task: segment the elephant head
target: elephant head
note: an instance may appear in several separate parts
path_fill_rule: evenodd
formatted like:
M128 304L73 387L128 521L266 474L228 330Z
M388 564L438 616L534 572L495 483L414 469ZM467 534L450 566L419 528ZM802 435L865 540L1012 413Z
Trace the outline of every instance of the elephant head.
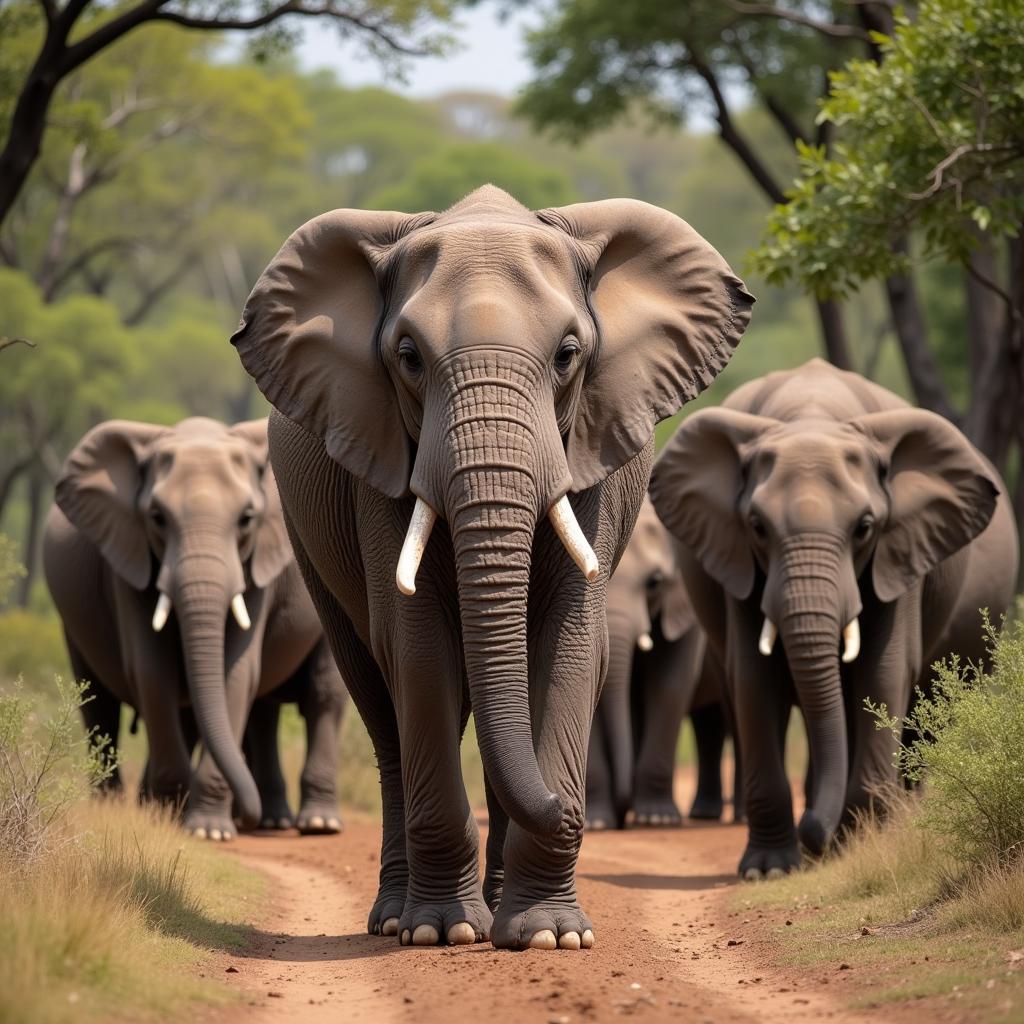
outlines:
M441 215L338 210L313 219L290 237L254 287L232 341L261 390L283 414L323 441L327 452L347 471L390 498L417 497L397 575L398 586L407 595L415 589L415 573L436 516L447 519L455 550L465 659L482 755L495 792L512 818L533 832L551 833L561 825L560 800L541 779L533 746L528 703L526 607L533 536L539 520L548 517L589 580L598 574L596 558L574 517L567 494L590 488L631 460L649 443L654 425L704 388L728 361L748 320L752 299L719 255L683 220L640 202L618 199L532 213L500 190L487 185Z
M765 620L757 643L762 655L771 656L779 634L806 723L813 770L811 800L800 824L800 839L811 852L821 852L831 839L843 809L849 769L840 664L857 659L861 644L859 617L867 587L880 602L892 602L986 528L995 508L997 489L980 457L957 429L936 414L909 408L870 413L844 422L816 418L784 422L727 408L699 412L685 421L659 458L652 474L651 493L658 515L732 598L746 600L763 580L760 610Z
M190 696L202 739L231 787L246 825L256 825L260 817L260 797L229 726L225 690L225 630L252 628L244 594L266 587L292 558L277 491L268 463L266 419L226 427L210 419L192 418L170 428L128 421L110 421L91 430L71 453L56 487L56 502L71 522L97 546L114 571L138 591L156 590L151 626L159 633L174 610L181 636Z

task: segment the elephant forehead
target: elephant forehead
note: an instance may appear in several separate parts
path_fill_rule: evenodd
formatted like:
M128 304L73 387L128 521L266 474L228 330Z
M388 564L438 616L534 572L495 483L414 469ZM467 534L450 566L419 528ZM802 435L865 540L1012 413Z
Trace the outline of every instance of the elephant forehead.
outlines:
M222 502L251 490L251 468L244 444L226 437L219 443L174 441L170 439L157 447L152 456L154 475L154 493L168 499L177 496L183 503L199 492L216 494Z

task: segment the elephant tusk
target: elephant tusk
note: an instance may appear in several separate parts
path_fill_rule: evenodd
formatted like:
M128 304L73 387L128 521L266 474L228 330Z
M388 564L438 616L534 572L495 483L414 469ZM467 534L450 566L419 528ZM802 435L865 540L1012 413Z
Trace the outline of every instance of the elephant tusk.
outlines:
M588 582L593 582L599 574L599 565L597 557L583 533L573 511L567 495L563 495L551 508L548 514L554 529L568 552L583 573Z
M764 656L770 656L774 648L777 637L777 627L767 616L764 621L758 642L758 650Z
M861 639L859 623L859 619L855 616L847 625L843 631L843 637L844 647L841 661L846 664L853 662L859 655L861 643Z
M169 616L172 606L171 600L167 594L161 591L157 602L151 622L152 628L155 632L160 632L165 626Z
M653 640L649 633L645 632L638 637L637 642L637 647L644 652L648 652L652 650L654 645Z
M401 593L411 596L416 592L416 575L433 527L438 515L423 499L418 497L413 512L400 555L396 572L396 584Z
M242 593L237 593L231 602L231 610L236 621L240 628L247 631L251 626L251 622Z

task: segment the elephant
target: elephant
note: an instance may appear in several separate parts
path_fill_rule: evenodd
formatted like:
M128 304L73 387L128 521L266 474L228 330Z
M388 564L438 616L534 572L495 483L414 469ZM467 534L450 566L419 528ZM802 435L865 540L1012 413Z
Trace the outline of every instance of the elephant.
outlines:
M738 869L746 879L780 875L801 865L801 848L819 856L842 828L844 832L886 787L896 784L895 739L864 708L865 699L886 705L891 715L905 716L916 687L927 688L930 664L950 652L977 659L983 656L981 607L998 616L1007 608L1015 587L1019 547L1009 500L999 474L952 423L933 413L915 408L876 383L817 359L795 369L776 372L742 385L718 408L703 410L685 420L659 457L650 481L652 500L661 519L682 544L682 570L695 610L724 669L743 754L749 835ZM782 755L786 725L794 702L804 715L810 754L806 808L796 829Z
M168 427L115 419L91 429L66 459L44 531L44 571L62 621L74 676L88 681L88 699L81 709L87 730L117 745L122 702L132 706L145 722L149 749L141 795L168 802L186 800L183 825L197 836L219 840L234 838L233 800L243 827L292 827L277 751L277 719L281 700L296 700L307 724L308 751L301 779L302 804L295 822L303 833L334 833L342 828L336 794L339 726L347 694L290 547L268 453L266 419L227 425L199 416ZM194 771L190 763L197 731L204 748ZM240 747L248 723L249 767ZM121 776L115 771L109 785L121 790Z
M353 699L373 741L382 780L383 828L379 889L367 929L415 945L488 941L500 948L587 948L594 928L576 898L575 865L583 831L586 744L607 660L605 587L636 519L648 481L655 425L701 391L728 361L748 321L752 299L718 253L692 227L666 211L633 200L610 200L533 212L494 186L484 186L439 215L338 209L315 218L292 234L253 288L231 342L271 405L270 450L293 547ZM489 829L483 886L478 871L478 831L463 788L458 748L471 708L486 776Z
M723 811L721 760L726 732L721 690L705 659L706 642L683 582L676 555L677 544L659 520L649 499L644 499L634 532L607 587L609 666L591 734L587 761L586 826L593 830L625 826L631 811L636 826L680 826L683 819L673 795L677 741L684 717L689 713L693 719L698 753L698 783L690 818L719 819Z

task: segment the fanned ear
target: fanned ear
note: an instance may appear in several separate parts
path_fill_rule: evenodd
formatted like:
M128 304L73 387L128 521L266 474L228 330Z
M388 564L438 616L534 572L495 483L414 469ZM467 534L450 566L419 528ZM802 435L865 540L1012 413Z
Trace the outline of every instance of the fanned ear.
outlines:
M762 434L778 425L777 421L725 408L716 408L695 413L684 421L655 462L650 485L650 495L656 511L668 530L693 552L705 570L733 596L741 600L749 596L754 584L755 568L746 530L738 511L738 501L743 485L743 449Z
M850 424L873 441L882 466L886 468L883 482L890 499L890 513L875 547L872 576L875 593L883 601L891 601L903 594L930 570L970 542L986 528L994 512L999 491L990 471L966 437L942 416L922 410L900 409L865 415Z
M136 504L143 482L143 465L148 448L156 438L166 433L166 428L138 422L113 420L100 425L88 432L68 457L56 485L55 500L62 512L101 552L113 569L135 589L142 590L148 585L151 573L151 554L144 526Z
M267 432L268 420L264 419L236 423L228 432L244 439L251 447L265 501L265 507L257 530L250 566L250 571L253 582L259 588L265 587L284 570L294 556L287 535L279 493L269 460Z
M426 216L338 209L311 220L292 234L261 276L246 303L238 329L231 339L244 365L268 400L284 415L324 441L328 453L347 470L390 497L406 495L411 469L410 441L401 416L397 396L378 355L378 330L384 303L375 269L386 250Z
M662 635L671 642L679 639L696 624L696 616L680 574L677 570L667 579L660 601L661 625Z
M542 211L537 215L547 223L558 226L578 241L584 260L590 304L597 323L599 343L587 370L577 414L566 449L575 492L593 486L628 462L647 444L657 423L671 415L706 388L728 362L749 320L753 299L717 251L687 223L667 211L636 200L614 199Z

